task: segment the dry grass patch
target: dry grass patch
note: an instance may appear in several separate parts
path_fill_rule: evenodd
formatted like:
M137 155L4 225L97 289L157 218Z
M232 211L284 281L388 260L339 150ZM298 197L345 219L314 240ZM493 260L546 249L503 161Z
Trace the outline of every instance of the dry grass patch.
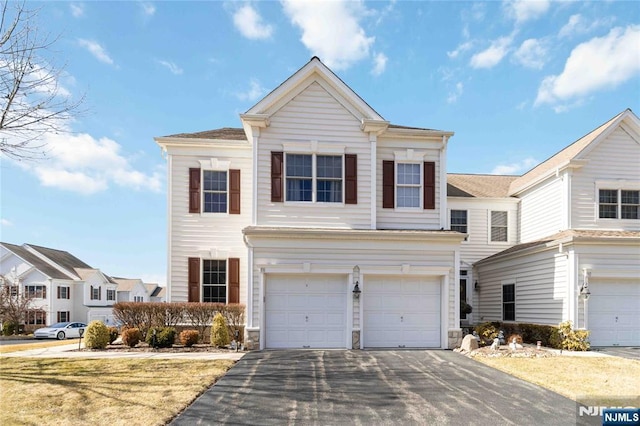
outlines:
M67 345L72 344L78 344L78 339L60 340L47 341L43 341L38 343L20 343L20 340L16 341L16 344L12 344L0 346L0 354L8 353L27 350L35 349L39 349L51 347Z
M590 397L601 396L632 396L638 394L638 384L640 380L640 361L614 357L588 357L558 356L547 358L473 358L478 361L509 374L551 390L574 400L578 397L586 396Z
M235 362L230 360L209 360L203 361L185 360L93 359L62 359L2 358L0 373L0 410L4 424L73 425L129 425L133 424L156 425L165 424L224 374Z

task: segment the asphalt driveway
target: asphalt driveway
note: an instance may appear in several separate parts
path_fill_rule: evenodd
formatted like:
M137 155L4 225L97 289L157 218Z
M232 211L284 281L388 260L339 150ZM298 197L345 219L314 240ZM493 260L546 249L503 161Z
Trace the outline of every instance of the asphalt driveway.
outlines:
M253 352L246 355L218 382L173 421L172 425L203 425L224 424L247 425L297 424L338 425L346 424L365 425L447 424L456 425L560 425L575 424L575 402L542 388L512 377L451 351L391 350L387 351L298 350Z

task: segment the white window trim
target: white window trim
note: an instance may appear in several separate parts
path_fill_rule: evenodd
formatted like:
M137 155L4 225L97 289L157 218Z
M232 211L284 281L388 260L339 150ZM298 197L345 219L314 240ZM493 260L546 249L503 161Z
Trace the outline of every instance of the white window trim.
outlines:
M345 161L344 148L337 149L335 153L328 152L323 150L322 152L302 152L293 150L284 152L283 165L284 186L283 191L284 199L284 203L294 205L305 205L314 204L320 206L345 206ZM287 181L289 178L286 171L287 163L287 157L289 154L294 155L310 155L312 158L312 174L311 178L312 182L312 201L287 201ZM342 200L339 202L325 202L317 201L317 156L330 156L341 157L341 176L340 180L342 184Z
M230 186L229 169L225 169L201 168L200 176L201 184L201 197L200 216L212 216L223 217L229 215L229 188ZM205 201L204 176L205 172L226 172L226 212L205 212Z
M500 291L500 297L501 303L500 301L501 314L500 321L505 322L517 322L517 313L516 309L517 299L517 284L515 279L510 280L506 280L501 282ZM514 298L513 302L514 306L514 320L505 320L504 318L505 314L504 309L504 285L514 285Z
M451 223L452 217L451 213L453 210L460 211L466 211L466 226L467 230L466 232L467 236L466 237L463 241L463 243L467 243L470 239L470 228L469 223L470 211L469 209L457 208L449 208L448 211L448 219L449 229L452 230L453 224Z
M424 161L406 160L394 161L394 208L399 211L411 211L413 212L423 210L424 202ZM400 185L398 182L398 164L418 164L420 172L419 181L419 185L408 185L404 184ZM397 202L398 198L398 187L419 187L419 205L415 207L399 207ZM425 159L423 155L421 159Z
M488 210L487 224L488 224L487 242L490 244L502 245L506 245L510 244L510 234L512 226L511 221L511 215L509 210ZM507 241L492 241L492 212L507 212Z
M204 302L204 289L205 285L204 280L204 264L206 260L213 261L225 261L225 300L224 304L229 304L229 270L228 266L229 264L228 257L201 257L200 262L200 285L200 302ZM208 285L211 286L221 286L218 284L214 285ZM222 303L220 302L211 302L214 303Z
M595 183L594 202L594 219L597 221L601 221L609 223L613 221L618 221L637 223L640 219L623 219L621 216L621 190L636 191L640 191L640 181L620 180L600 180ZM599 209L600 204L599 197L599 193L601 189L604 190L618 190L617 213L617 218L600 218Z

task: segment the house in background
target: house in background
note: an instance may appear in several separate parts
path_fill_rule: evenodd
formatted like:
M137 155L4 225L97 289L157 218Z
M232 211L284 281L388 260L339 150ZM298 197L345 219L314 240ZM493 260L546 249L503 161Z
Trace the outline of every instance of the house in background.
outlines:
M27 314L26 325L30 328L38 328L44 325L59 322L72 321L89 322L93 320L100 320L108 324L114 324L112 307L117 301L120 284L115 280L98 269L92 267L68 252L30 244L16 245L2 242L0 246L0 285L14 286L16 294L24 292L32 298L31 304L32 308ZM130 280L138 282L144 302L152 300L145 284L140 280ZM155 301L163 301L162 288L153 283L153 291L156 295Z
M246 340L257 348L454 347L461 338L461 325L496 320L556 324L567 319L592 330L592 345L640 345L640 222L639 218L640 158L638 118L628 109L523 176L446 174L446 149L452 132L390 124L315 57L239 118L243 128L227 128L155 138L168 160L168 301L243 303L247 305ZM460 315L461 299L474 306L472 315Z
M146 286L141 279L135 279L119 278L113 277L114 281L118 284L117 295L117 302L150 302L150 294Z

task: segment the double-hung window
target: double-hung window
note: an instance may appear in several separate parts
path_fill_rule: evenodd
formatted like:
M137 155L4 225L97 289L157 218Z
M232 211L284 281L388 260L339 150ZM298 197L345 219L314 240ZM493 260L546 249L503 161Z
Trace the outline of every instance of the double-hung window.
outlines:
M467 233L467 210L451 210L450 215L451 215L450 222L450 230L463 233Z
M599 189L599 219L640 219L640 190L609 189Z
M227 213L227 172L225 171L203 170L203 210L207 213Z
M305 202L343 203L343 156L307 154L287 154L285 162L286 178L286 201Z
M42 299L46 298L46 286L42 285L27 285L29 286L25 286L27 297L31 298Z
M70 299L70 287L66 286L59 286L58 289L58 293L57 298L60 299Z
M397 190L396 193L396 207L403 208L403 207L412 208L421 208L422 181L421 176L421 164L405 163L398 163L396 171L397 176L396 183Z
M508 242L508 211L491 211L490 220L491 220L490 235L490 242Z
M226 283L227 282L226 277L226 260L204 260L202 274L203 302L226 303L227 298Z
M116 299L116 290L112 289L107 289L106 294L106 300L109 301L115 301Z
M512 284L502 284L502 311L503 321L515 321L515 284L511 283Z
M57 314L57 322L66 322L70 321L70 311L58 311Z
M90 289L90 300L100 300L101 298L101 287L95 287L91 286Z

